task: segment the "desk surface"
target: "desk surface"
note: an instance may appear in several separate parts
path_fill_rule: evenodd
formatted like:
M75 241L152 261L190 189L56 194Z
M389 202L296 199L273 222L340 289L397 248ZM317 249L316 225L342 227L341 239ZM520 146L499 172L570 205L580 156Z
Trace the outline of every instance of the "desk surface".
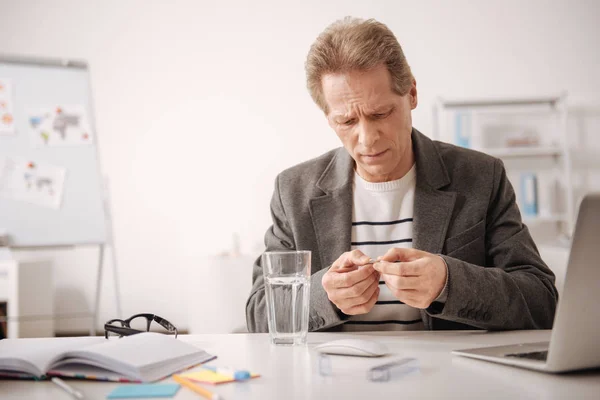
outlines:
M187 335L180 338L219 356L211 364L248 369L263 376L252 381L220 385L212 390L226 400L237 399L362 399L379 398L383 399L418 398L557 398L598 398L600 393L600 370L560 375L552 375L451 355L450 350L478 346L545 341L549 340L550 330L544 331L483 332L467 331L386 333L378 332L345 334L341 333L309 333L307 347L283 347L270 345L266 334L229 334ZM322 377L318 374L317 357L314 346L325 341L357 337L381 341L389 347L393 355L377 359L332 356L333 377ZM0 399L71 399L66 393L48 381L5 381L0 381ZM371 366L399 357L417 357L420 362L420 371L390 382L374 383L366 380L366 370ZM86 393L86 399L103 399L118 383L71 380L70 384ZM174 399L199 399L202 397L182 387Z

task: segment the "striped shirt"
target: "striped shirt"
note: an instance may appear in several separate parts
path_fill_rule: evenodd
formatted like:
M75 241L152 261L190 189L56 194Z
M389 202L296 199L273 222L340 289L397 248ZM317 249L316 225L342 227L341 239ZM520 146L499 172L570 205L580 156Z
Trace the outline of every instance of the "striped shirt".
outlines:
M416 169L414 165L405 176L398 180L378 183L368 182L355 173L353 187L353 209L351 249L357 249L373 259L383 255L391 248L397 247L404 248L412 248L414 196L416 180ZM350 317L342 327L343 331L380 330L419 330L424 329L419 310L404 304L395 297L381 279L379 283L380 291L378 301L369 313Z

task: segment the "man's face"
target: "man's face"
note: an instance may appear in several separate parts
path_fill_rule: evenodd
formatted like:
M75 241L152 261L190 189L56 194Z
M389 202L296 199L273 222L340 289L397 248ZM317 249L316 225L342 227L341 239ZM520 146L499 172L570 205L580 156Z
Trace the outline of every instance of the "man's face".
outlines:
M368 71L354 71L337 74L327 74L322 77L323 94L329 109L327 117L329 124L333 128L347 150L356 162L357 171L363 179L373 182L381 182L399 179L411 168L414 162L411 137L412 125L411 112L417 105L416 82L413 81L411 89L405 96L398 95L392 89L391 75L385 66L382 65Z

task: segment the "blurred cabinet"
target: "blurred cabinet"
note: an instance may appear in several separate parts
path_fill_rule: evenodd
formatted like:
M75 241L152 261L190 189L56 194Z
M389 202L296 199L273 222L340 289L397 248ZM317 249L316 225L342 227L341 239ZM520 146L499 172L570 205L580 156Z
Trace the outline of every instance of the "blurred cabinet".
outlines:
M502 159L517 196L517 201L524 221L531 227L538 230L538 237L543 237L542 242L551 242L567 245L574 226L574 200L572 178L572 167L567 128L567 94L553 97L474 100L465 99L453 100L438 98L433 108L433 138L483 152Z
M223 333L242 332L246 330L246 320L245 307L252 285L252 269L256 256L237 255L232 257L226 256L211 256L203 257L198 266L186 274L188 307L187 312L188 317L189 333L193 334L208 333Z
M0 297L1 311L6 313L8 320L2 325L7 338L32 337L49 337L54 336L53 305L53 284L51 263L42 261L30 262L19 262L15 260L0 260Z

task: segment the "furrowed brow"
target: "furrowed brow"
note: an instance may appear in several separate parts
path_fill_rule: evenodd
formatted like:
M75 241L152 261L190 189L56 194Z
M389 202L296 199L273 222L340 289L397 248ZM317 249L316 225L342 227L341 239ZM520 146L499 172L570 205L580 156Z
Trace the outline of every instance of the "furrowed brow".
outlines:
M370 112L370 114L382 114L390 112L394 110L395 106L393 105L384 105L377 107L373 108Z
M354 118L355 117L351 114L344 114L340 113L338 114L334 114L332 117L333 120L337 122L344 121Z

